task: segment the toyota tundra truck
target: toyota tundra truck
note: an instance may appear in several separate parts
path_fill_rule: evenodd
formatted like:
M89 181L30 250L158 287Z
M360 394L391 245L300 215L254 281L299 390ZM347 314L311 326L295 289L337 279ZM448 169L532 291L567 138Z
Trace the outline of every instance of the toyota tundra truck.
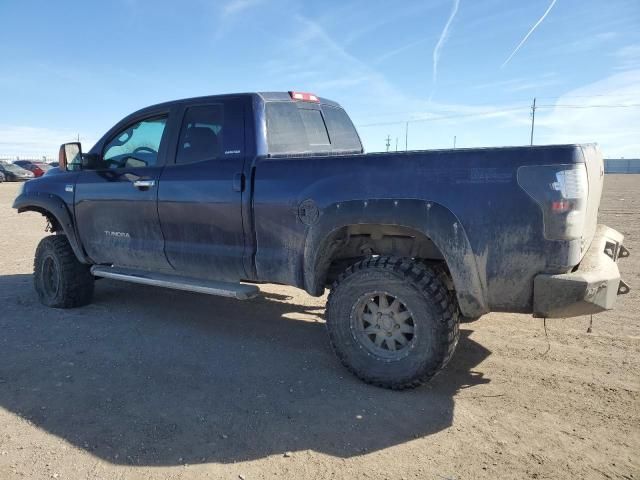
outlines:
M319 297L329 288L326 317L329 338L340 361L362 381L397 390L417 386L439 373L451 358L459 338L459 322L491 312L518 312L540 317L567 317L592 314L613 308L617 297L630 289L621 279L616 261L629 255L620 232L596 223L604 176L602 155L595 144L415 151L365 154L358 133L344 110L335 102L306 92L219 95L174 101L145 108L119 121L85 154L78 142L61 145L59 171L24 183L13 205L19 212L34 211L45 215L51 235L42 239L35 253L34 285L41 303L54 308L73 308L91 303L95 279L100 277L247 300L258 295L260 282L291 285Z

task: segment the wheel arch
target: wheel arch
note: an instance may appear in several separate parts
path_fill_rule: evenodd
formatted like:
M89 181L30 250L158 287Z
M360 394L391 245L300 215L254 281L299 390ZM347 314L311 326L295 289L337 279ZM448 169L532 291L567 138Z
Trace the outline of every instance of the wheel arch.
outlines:
M13 206L19 213L31 211L39 213L45 217L50 223L52 232L61 232L66 236L77 259L82 263L88 264L92 263L84 251L76 233L75 227L72 216L67 206L63 200L56 195L50 194L45 195L31 194L21 194L15 200Z
M368 255L387 255L416 258L444 263L449 271L463 316L474 317L488 312L484 285L480 271L463 226L452 212L438 203L411 199L386 199L337 203L323 209L318 222L310 228L305 242L303 275L305 290L312 295L321 295L336 260L353 258L354 262Z

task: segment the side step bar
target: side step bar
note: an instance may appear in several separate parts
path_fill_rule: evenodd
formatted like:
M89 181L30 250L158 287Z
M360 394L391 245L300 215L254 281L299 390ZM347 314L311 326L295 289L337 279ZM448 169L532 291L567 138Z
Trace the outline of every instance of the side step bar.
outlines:
M260 291L258 287L254 285L227 282L209 281L197 279L164 274L153 273L144 271L106 266L95 265L91 267L91 272L94 276L107 278L141 284L201 293L212 295L234 298L240 300L244 300L253 298L259 295Z

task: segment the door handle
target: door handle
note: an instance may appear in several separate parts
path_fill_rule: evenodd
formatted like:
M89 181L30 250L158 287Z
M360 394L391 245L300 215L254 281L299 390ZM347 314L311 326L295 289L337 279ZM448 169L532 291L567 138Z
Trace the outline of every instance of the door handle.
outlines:
M144 180L141 179L133 181L133 184L136 188L141 189L147 189L151 187L155 186L155 180Z

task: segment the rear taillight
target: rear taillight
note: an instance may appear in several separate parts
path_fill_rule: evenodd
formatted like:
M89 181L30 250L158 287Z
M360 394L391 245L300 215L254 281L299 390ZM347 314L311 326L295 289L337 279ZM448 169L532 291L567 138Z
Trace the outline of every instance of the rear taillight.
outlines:
M588 196L588 182L586 166L581 164L534 166L523 166L518 169L517 177L518 183L536 202L540 207L543 213L545 238L552 240L569 240L581 238L584 231Z

